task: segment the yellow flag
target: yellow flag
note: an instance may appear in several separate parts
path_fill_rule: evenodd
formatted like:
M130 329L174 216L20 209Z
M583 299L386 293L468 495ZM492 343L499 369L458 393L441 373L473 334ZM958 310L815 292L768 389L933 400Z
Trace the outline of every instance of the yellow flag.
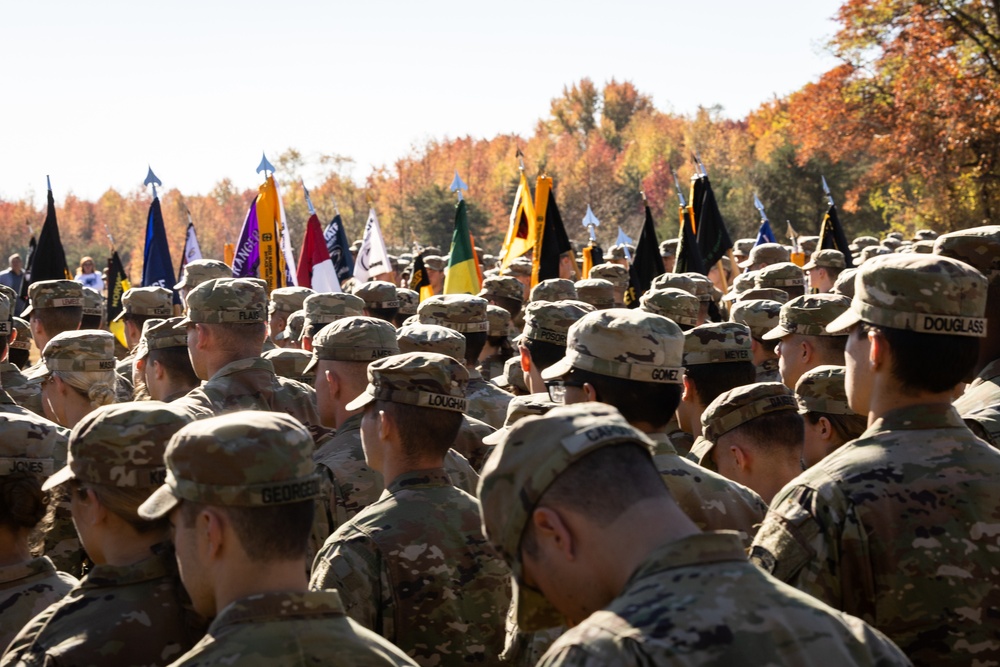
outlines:
M510 216L510 225L501 250L501 270L505 269L513 260L527 253L535 247L536 239L540 238L534 205L532 199L531 191L526 178L522 170L520 177L520 183L516 193L514 204Z
M256 212L258 220L260 258L259 277L266 281L269 293L275 289L285 286L285 276L286 270L284 256L281 249L282 226L284 222L281 218L281 207L273 175L268 175L264 184L260 186L256 206Z

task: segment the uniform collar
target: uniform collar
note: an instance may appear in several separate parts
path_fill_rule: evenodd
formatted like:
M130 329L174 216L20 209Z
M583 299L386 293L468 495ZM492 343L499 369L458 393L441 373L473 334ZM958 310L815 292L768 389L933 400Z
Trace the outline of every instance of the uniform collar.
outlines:
M56 570L51 560L45 556L41 556L22 563L0 567L0 585L27 579L40 579L55 575Z
M261 621L319 618L333 616L343 616L345 611L338 593L334 590L289 592L276 592L253 595L235 601L226 606L215 619L208 630L209 635L217 634L224 627L239 624L254 624Z
M270 360L259 357L252 357L231 362L218 370L212 377L210 381L240 372L250 370L265 370L274 375L273 363Z
M153 580L174 574L176 570L176 564L173 546L165 541L152 547L150 557L127 566L97 565L80 581L80 588L97 588L128 585Z
M865 438L878 432L890 430L920 430L931 429L964 428L964 423L959 414L950 403L933 403L899 408L887 412L873 422L860 437Z
M445 469L441 467L411 471L397 476L391 483L386 486L385 493L392 494L404 489L440 487L445 486L453 486L451 479Z
M643 579L670 570L694 565L701 566L712 563L736 561L747 562L746 554L739 533L729 530L698 533L670 542L655 549L640 565L630 578L626 585L626 589L634 585Z

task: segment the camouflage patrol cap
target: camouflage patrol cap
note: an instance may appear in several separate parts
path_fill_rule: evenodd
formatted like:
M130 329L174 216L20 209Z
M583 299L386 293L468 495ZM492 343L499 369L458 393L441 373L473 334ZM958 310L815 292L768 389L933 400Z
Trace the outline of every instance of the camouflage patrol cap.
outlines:
M781 411L798 411L798 406L794 393L780 382L765 382L740 386L723 393L710 403L701 416L702 431L706 440L715 443L719 437L757 417Z
M192 289L205 282L219 278L233 278L233 270L224 262L214 259L197 259L184 265L184 274L181 278L180 282L174 285L174 289Z
M382 319L362 316L345 317L326 326L312 339L313 357L305 369L306 373L314 370L319 361L350 361L370 363L374 360L400 353L395 328L388 322Z
M132 315L144 317L169 318L173 313L172 291L161 287L138 287L127 290L121 298L122 311L112 321L120 321L127 315Z
M776 301L781 304L785 303L789 300L789 296L786 291L776 288L753 288L739 294L736 299L736 303L749 300L769 300Z
M734 255L739 256L748 257L757 240L753 238L744 238L737 240L734 244Z
M733 280L729 291L722 297L721 301L734 301L740 298L742 294L751 289L755 289L755 277L756 271L746 271L736 276Z
M466 389L470 375L462 363L448 356L426 352L414 352L395 355L372 362L368 367L368 388L346 406L347 410L357 410L376 400L380 400L427 408L464 413L467 408Z
M574 285L577 292L577 298L582 301L591 305L597 309L610 308L614 306L614 287L611 282L603 279L593 278L595 279L586 279L577 281Z
M589 272L588 278L594 278L607 280L613 284L617 289L627 288L629 283L629 277L628 270L624 267L618 264L608 263L604 263L592 267Z
M141 401L100 406L89 413L74 427L70 435L67 464L48 479L43 486L43 490L48 490L73 479L86 483L125 488L153 488L163 483L165 476L163 457L167 441L178 431L192 420L191 415L185 411L158 401Z
M841 294L849 298L853 298L855 290L855 276L857 272L857 268L849 268L841 272L834 284L831 290L832 293Z
M802 374L796 384L795 391L799 414L812 412L835 415L853 415L857 414L848 404L845 382L846 378L846 370L844 366L822 365L811 369Z
M437 325L426 325L419 322L402 326L395 335L401 353L420 352L429 352L446 355L459 360L465 359L466 341L465 336L449 328Z
M530 290L529 302L546 301L556 301L570 299L577 299L578 296L573 282L569 280L565 279L554 278L541 281Z
M504 372L490 381L501 388L515 388L523 392L529 392L525 379L520 356L516 355L504 361Z
M22 317L28 318L34 308L84 307L83 287L80 283L70 280L47 280L32 283L28 289L29 304L22 313Z
M165 320L157 319L151 319L144 322L140 341L136 348L135 359L143 359L149 351L158 349L187 347L187 332L182 317L174 317Z
M402 315L415 315L419 301L419 294L413 290L405 288L396 288L396 296L399 303L399 309L398 313Z
M299 341L302 335L302 331L305 318L305 310L298 310L287 317L285 329L274 335L274 341L281 341L285 340L293 342Z
M312 385L316 374L315 367L311 365L314 359L313 353L295 348L275 348L261 353L261 358L271 362L277 376L291 379Z
M73 330L59 333L49 340L42 352L41 359L46 369L45 373L32 378L29 382L40 383L54 371L79 372L115 372L116 360L114 354L114 337L110 332L95 330Z
M809 261L802 268L803 271L818 268L824 268L843 269L847 266L844 255L841 251L834 249L823 249L813 253Z
M419 320L422 324L434 324L447 327L462 333L488 332L487 307L487 301L480 297L464 294L444 294L432 296L419 303L417 313Z
M30 328L30 324L25 320L19 317L12 317L12 325L13 329L17 334L16 340L9 344L11 349L17 349L30 350L33 339Z
M887 248L891 251L895 251L899 247L902 245L903 241L892 236L890 236L881 240L880 245L883 247Z
M316 292L309 288L297 286L290 286L275 289L271 291L268 306L268 314L271 315L277 312L287 313L289 314L302 309L305 299Z
M699 289L694 280L689 273L662 273L655 277L649 287L650 290L658 290L670 288L682 290L694 296L698 295L694 293Z
M626 246L621 244L616 244L609 247L606 257L615 260L626 260Z
M428 269L438 271L444 271L446 267L446 259L439 255L429 255L424 256L423 260L425 268Z
M937 238L934 244L934 253L946 257L963 261L978 270L991 281L1000 277L1000 225L989 225L945 234Z
M484 279L482 289L478 296L488 299L497 298L506 298L515 300L519 302L523 302L523 286L517 279L511 276L491 276Z
M859 250L871 246L875 246L879 245L879 240L873 236L859 236L854 239L853 243Z
M861 251L858 263L861 264L865 262L873 257L891 254L891 250L884 246L880 245L873 245L863 248Z
M603 447L633 443L652 454L654 445L644 434L629 424L614 407L600 403L581 403L554 408L545 415L526 417L515 423L485 464L478 488L483 532L512 570L514 591L513 608L519 629L528 632L565 623L564 619L540 592L524 585L521 551L521 538L532 513L552 483L573 464Z
M531 260L524 257L519 257L515 259L503 270L502 275L506 276L521 277L527 277L531 275L533 269Z
M763 243L752 247L747 260L738 264L742 268L749 268L757 264L762 263L769 265L780 263L788 262L790 258L790 253L783 245L775 243Z
M13 329L13 325L11 309L11 303L6 295L0 294L0 336L9 336Z
M745 325L734 322L719 322L700 325L684 333L683 366L704 364L752 361L750 329Z
M664 288L660 289L647 291L640 299L640 309L644 311L667 317L679 325L696 326L699 309L699 299L695 296L686 291L674 288Z
M898 231L894 231L886 234L886 239L893 239L901 241L905 238L902 233Z
M985 337L987 282L982 273L961 261L937 255L897 254L877 258L861 267L855 277L855 295L848 310L827 326L829 333L844 331L861 321L880 326L933 334Z
M682 274L691 279L693 286L692 294L698 298L700 302L706 302L714 300L716 289L710 279L704 275L692 272Z
M782 289L788 287L802 287L805 283L803 269L790 262L781 262L783 263L772 264L756 272L755 277L755 287L760 288L775 288Z
M342 293L318 293L310 295L305 299L303 306L305 313L302 332L307 332L315 325L325 325L346 317L363 316L364 302L360 297L351 294L340 292Z
M679 243L677 239L669 239L662 241L659 245L659 250L661 257L666 258L675 257L677 253L678 243Z
M938 237L938 233L932 230L928 229L922 229L915 232L913 240L915 241L928 240L933 241Z
M542 301L529 303L525 311L523 335L526 339L549 343L559 346L565 346L567 342L567 335L570 327L590 312L594 312L593 308L580 302L564 300L553 302Z
M83 308L83 315L88 316L95 316L102 317L104 313L104 298L97 290L83 285L83 295L84 299Z
M321 480L312 461L313 439L303 425L292 416L277 412L249 410L196 421L180 429L168 442L164 459L167 469L165 482L139 508L139 517L151 520L165 516L184 500L214 506L265 507L308 501L320 496Z
M400 307L400 303L395 286L387 281L371 281L357 285L352 292L364 301L367 308L391 309Z
M742 300L733 305L730 311L730 317L731 321L745 325L749 328L753 337L759 339L778 324L782 304L776 301L760 299L753 299L749 300Z
M522 419L529 416L536 416L545 414L558 405L551 401L547 393L537 393L520 396L515 396L507 405L506 416L503 426L498 430L483 437L482 442L487 445L496 445L503 441L513 424Z
M912 244L910 250L913 252L925 254L929 254L934 252L934 247L935 241L929 240L921 240Z
M53 424L49 424L34 418L17 414L0 412L0 432L3 436L0 440L0 477L13 474L29 473L39 477L47 477L53 474L55 467L54 455L57 448L64 447L66 439Z
M237 278L218 278L203 282L192 289L187 296L187 316L182 320L183 324L255 324L265 322L267 297L265 288L259 283L251 279Z
M851 305L851 300L840 294L820 293L822 294L808 294L794 298L781 307L778 325L761 337L765 340L778 340L788 335L794 334L808 336L827 336L846 335L846 332L833 334L827 331L826 326L849 309Z
M12 288L4 284L0 284L0 294L6 297L11 304L17 303L16 302L18 295Z
M664 317L638 310L617 308L588 313L568 329L566 355L541 373L543 380L557 379L576 368L607 376L644 382L680 384L682 380L683 333L675 323Z
M487 306L488 336L492 338L497 337L508 337L511 331L511 316L509 312L501 307L490 304Z
M806 255L811 255L815 253L819 240L819 236L800 236L798 239L799 246Z

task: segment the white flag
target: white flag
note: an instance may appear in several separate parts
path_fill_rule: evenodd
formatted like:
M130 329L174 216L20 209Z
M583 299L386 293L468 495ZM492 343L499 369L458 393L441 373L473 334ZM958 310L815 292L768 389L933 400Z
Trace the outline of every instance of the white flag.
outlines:
M282 229L281 236L281 250L284 257L286 268L286 286L296 286L297 268L288 228L288 222L285 213L278 183L275 178L274 184L278 202L280 221Z
M365 228L362 243L355 262L354 277L358 282L366 282L372 277L391 271L391 266L375 210L371 207Z
M187 229L185 243L182 255L180 268L183 269L184 266L192 261L199 260L203 258L194 227L193 222L189 222Z

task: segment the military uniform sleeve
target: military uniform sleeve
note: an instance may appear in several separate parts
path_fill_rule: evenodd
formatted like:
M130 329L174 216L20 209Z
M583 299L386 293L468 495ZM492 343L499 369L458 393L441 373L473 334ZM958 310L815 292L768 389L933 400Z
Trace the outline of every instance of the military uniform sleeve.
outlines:
M331 536L317 556L314 564L310 586L312 590L336 589L339 593L347 615L363 626L385 637L389 637L393 621L392 610L392 590L381 552L373 540L361 532L341 529Z

